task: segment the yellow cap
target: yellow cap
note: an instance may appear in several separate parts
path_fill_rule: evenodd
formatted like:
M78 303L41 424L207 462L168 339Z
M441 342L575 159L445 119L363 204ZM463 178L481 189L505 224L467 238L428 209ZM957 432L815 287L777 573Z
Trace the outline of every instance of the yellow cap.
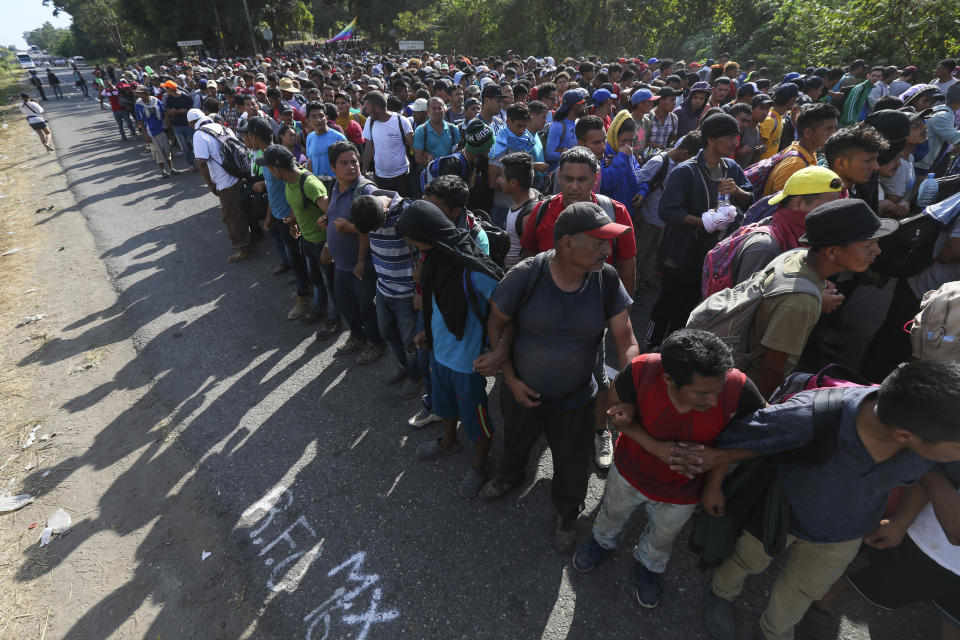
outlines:
M788 179L780 192L772 196L769 201L770 204L777 204L790 197L800 195L808 195L842 191L843 186L842 181L834 171L820 166L810 166L799 170Z

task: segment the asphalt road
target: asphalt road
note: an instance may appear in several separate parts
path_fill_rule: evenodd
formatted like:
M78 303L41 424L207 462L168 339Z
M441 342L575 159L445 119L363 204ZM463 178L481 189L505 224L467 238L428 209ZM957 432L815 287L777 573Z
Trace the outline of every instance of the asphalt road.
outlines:
M140 354L136 365L149 375L188 469L180 480L203 483L208 502L197 506L199 517L217 517L223 524L223 539L196 541L211 556L203 561L211 579L203 584L187 584L163 609L156 631L175 629L189 619L191 631L180 637L327 638L689 638L706 638L699 607L707 582L681 535L667 573L662 604L653 611L640 608L632 593L632 547L644 524L644 515L635 513L613 558L590 574L577 574L567 558L550 549L554 514L549 499L550 459L542 445L532 458L526 486L493 505L458 498L456 489L473 453L468 446L455 457L432 463L413 459L417 444L439 436L438 424L414 431L405 422L419 407L380 382L393 364L388 356L370 367L355 366L351 357L334 358L335 343L315 344L312 329L286 320L292 288L287 276L270 275L277 262L269 239L259 245L256 259L228 265L229 244L215 200L196 173L161 180L142 142L121 142L110 111L79 97L64 70L60 70L69 98L47 102L58 156L119 294L122 306L101 311L113 327L133 340ZM928 638L936 622L926 607L895 613L879 612L850 595L842 603L841 638ZM749 637L772 580L769 575L752 579L739 605L743 638ZM585 539L602 494L603 478L592 475L587 510L580 522L580 537ZM217 566L239 567L245 577L242 598L216 579ZM118 623L133 611L106 607L98 613ZM90 618L78 619L71 635L82 638ZM635 323L640 327L651 300L636 309ZM176 573L176 567L160 565L144 573L146 582L153 571ZM191 601L218 605L188 613ZM168 481L155 491L176 493L177 485ZM105 455L105 463L130 453L118 450ZM181 562L201 561L190 548ZM491 404L495 424L500 424L495 394ZM97 402L95 395L77 402Z

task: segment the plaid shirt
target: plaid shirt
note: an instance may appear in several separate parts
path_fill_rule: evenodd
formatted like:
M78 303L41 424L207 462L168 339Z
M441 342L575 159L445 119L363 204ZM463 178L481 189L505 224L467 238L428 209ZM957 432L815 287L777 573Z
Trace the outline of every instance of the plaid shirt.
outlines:
M656 145L663 149L667 148L671 137L674 137L678 129L678 117L674 112L669 112L664 122L662 122L655 116L655 111L652 111L645 115L643 121L646 134L646 143L649 149L652 145ZM656 148L651 150L655 152Z

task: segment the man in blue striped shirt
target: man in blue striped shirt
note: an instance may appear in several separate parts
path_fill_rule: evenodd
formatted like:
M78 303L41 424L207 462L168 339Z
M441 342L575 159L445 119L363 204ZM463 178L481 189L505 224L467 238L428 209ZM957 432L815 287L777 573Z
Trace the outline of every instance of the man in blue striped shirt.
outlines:
M379 327L381 333L398 360L399 368L387 381L391 384L402 382L400 396L409 399L419 394L421 383L421 375L418 369L418 355L414 340L416 332L417 313L413 305L415 289L413 278L414 265L405 239L396 235L396 223L409 202L393 191L379 190L370 195L357 196L351 205L351 217L359 233L368 233L370 241L370 252L377 275L376 308Z

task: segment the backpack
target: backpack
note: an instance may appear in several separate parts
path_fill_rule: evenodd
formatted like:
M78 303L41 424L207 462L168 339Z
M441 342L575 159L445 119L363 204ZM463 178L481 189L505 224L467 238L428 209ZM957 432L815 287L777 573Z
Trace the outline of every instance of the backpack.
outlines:
M556 197L562 197L561 193L545 198L537 202L530 213L534 215L534 233L545 216L547 206ZM616 221L615 207L611 198L600 194L593 194L596 199L596 203L602 208L611 221ZM613 239L612 244L613 251L615 254L618 239Z
M551 249L528 258L521 262L531 262L531 267L527 279L522 289L515 314L529 302L544 270L548 267L548 260L555 254L555 250ZM619 276L613 266L605 264L603 269L600 273L600 288L605 312L612 308L619 290L620 283ZM606 279L611 281L605 283Z
M220 133L210 125L202 125L200 130L217 140L220 149L221 159L220 166L227 174L237 178L242 178L251 175L251 168L250 153L248 149L227 127L220 125Z
M305 193L304 185L309 176L314 175L309 172L304 171L300 173L299 182L299 186L303 202L303 208L306 209L311 203L316 207L316 203L309 200ZM372 181L360 176L355 185L353 191L353 195L354 199L361 195L364 187L369 184L376 184ZM319 176L318 178L323 183L328 195L332 192L336 179L329 176Z
M770 157L759 161L744 170L744 174L747 179L753 186L753 192L755 200L759 200L764 191L769 177L774 167L782 160L788 157L800 157L807 167L809 164L804 156L794 149L785 149Z
M542 194L538 193L536 197L530 199L526 202L524 204L516 216L514 229L518 238L523 236L523 222L526 218L528 214L532 212L534 208L541 200L545 199Z
M762 197L751 205L746 211L739 215L728 227L726 231L728 236L744 225L752 224L771 217L776 210L780 207L782 203L774 204L768 203L772 195Z
M781 233L772 223L772 218L766 219L740 228L709 250L705 258L702 273L702 297L706 298L717 292L734 286L732 266L744 244L753 233L765 233L773 237L782 250L786 246L786 242Z
M456 175L464 179L464 181L469 182L470 172L470 166L462 152L458 152L447 156L436 158L429 163L421 173L419 178L420 182L421 191L425 190L427 185L434 179L442 175Z
M493 224L487 212L479 209L473 211L468 211L466 216L467 226L472 236L475 240L480 228L487 234L489 246L489 254L491 258L498 266L503 267L505 259L510 248L510 241L509 234L503 229Z
M691 313L687 322L687 328L702 329L715 334L731 347L736 367L742 368L751 354L747 353L750 331L756 311L763 299L790 293L805 293L821 299L819 285L802 276L788 277L783 270L784 261L802 248L780 254L762 271L756 273L749 279L731 288L721 290L702 301Z
M913 354L915 358L924 361L960 361L960 282L954 281L941 285L938 289L926 292L920 304L920 310L909 325Z
M538 137L540 142L543 149L546 149L547 142L549 131L549 129L553 122L550 122L542 129L536 134Z

